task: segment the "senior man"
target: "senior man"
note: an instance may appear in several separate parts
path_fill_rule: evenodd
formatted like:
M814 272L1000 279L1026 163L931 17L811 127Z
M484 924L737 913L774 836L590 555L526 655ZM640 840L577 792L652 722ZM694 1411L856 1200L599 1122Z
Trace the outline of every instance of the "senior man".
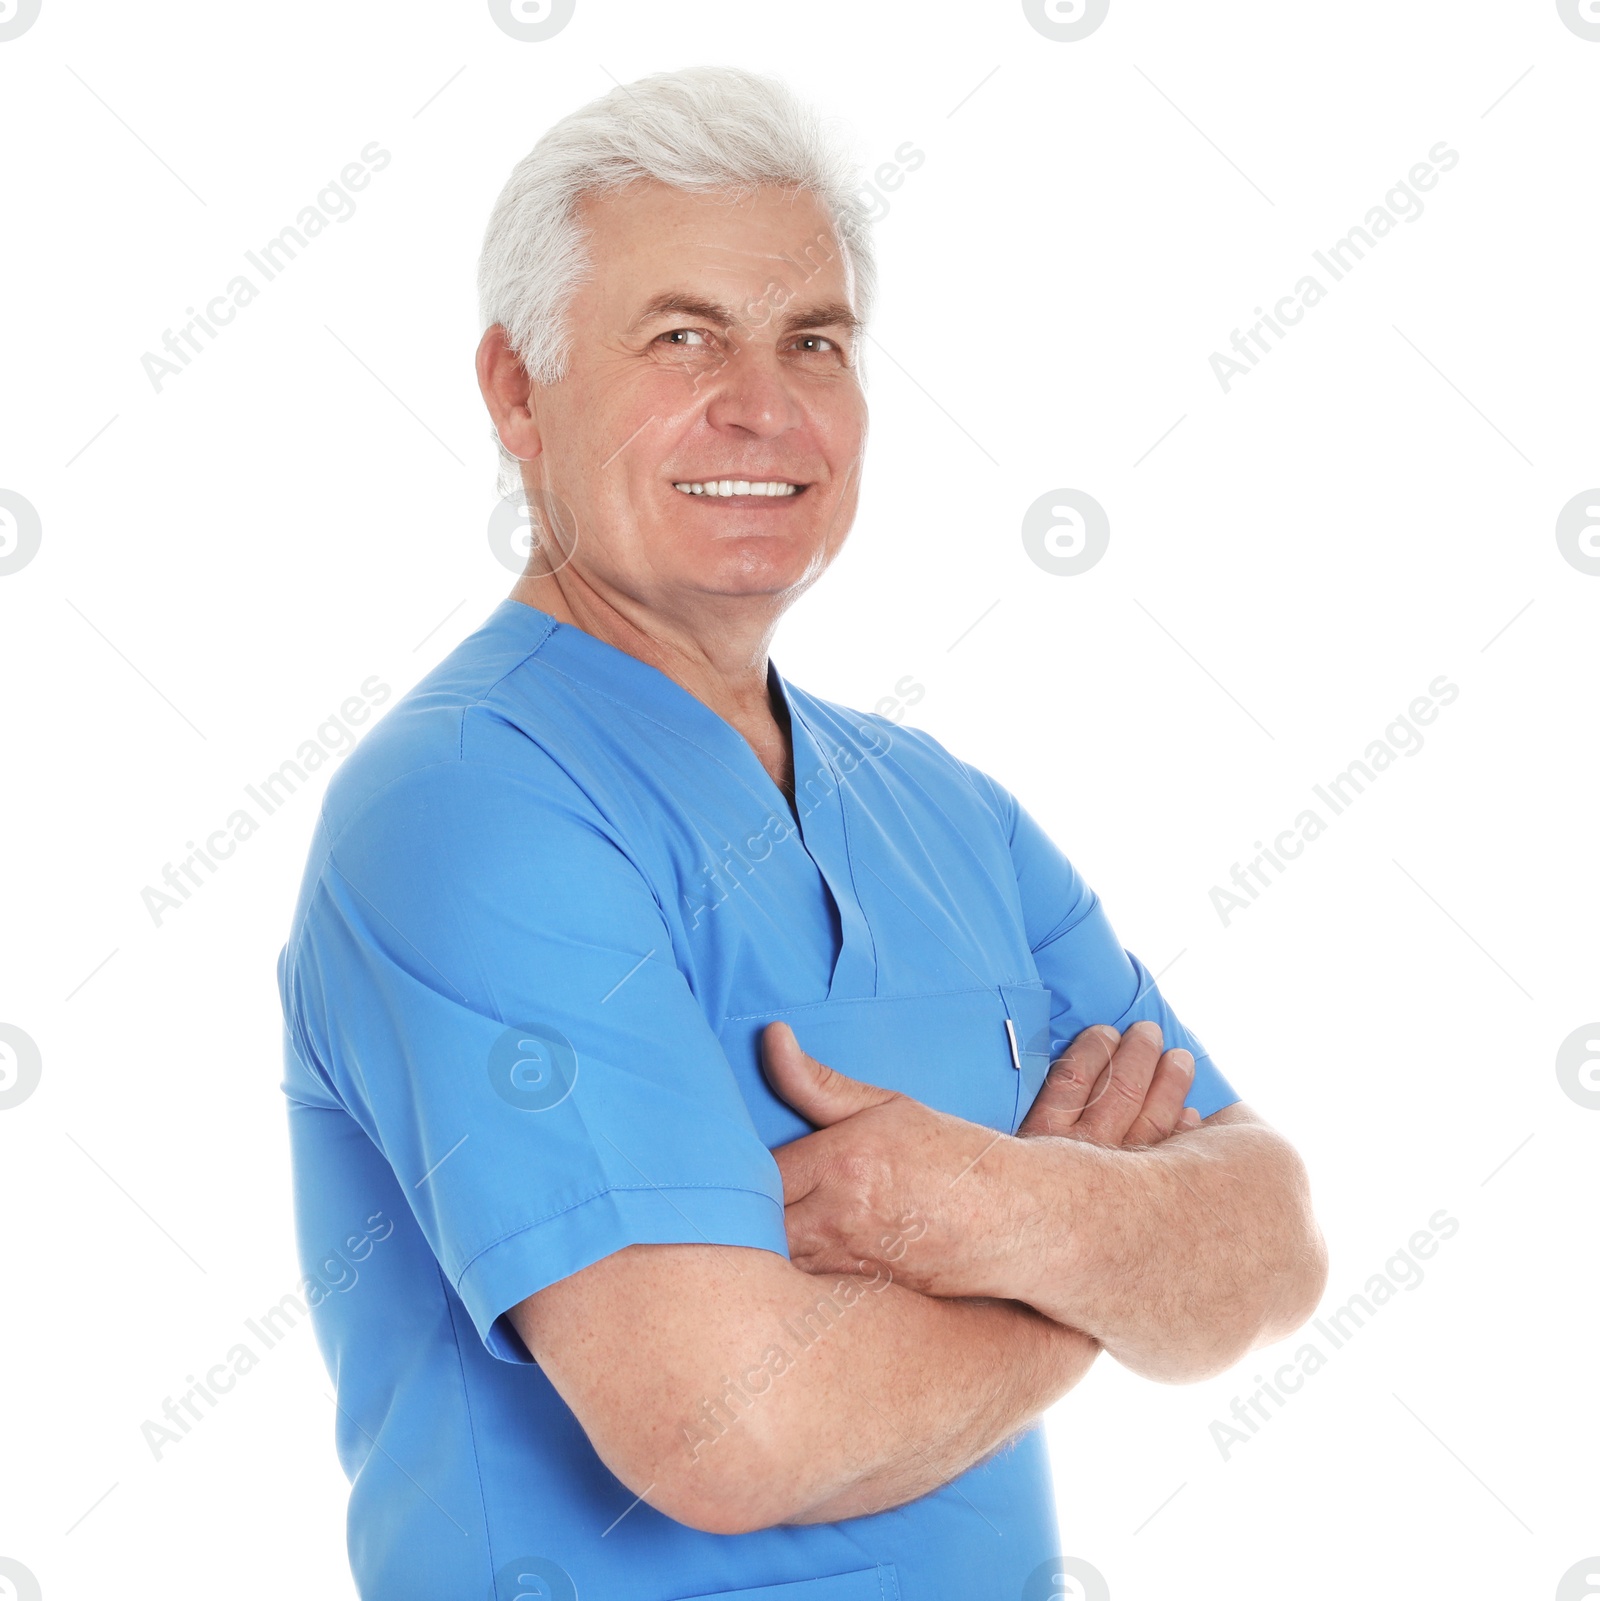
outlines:
M1054 1594L1061 1542L1040 1419L1104 1351L1140 1375L1173 1383L1212 1375L1303 1322L1321 1294L1326 1263L1299 1159L1236 1095L1117 939L1095 895L1010 793L923 734L816 699L781 677L768 656L778 618L827 568L852 526L867 433L859 349L875 279L850 170L810 112L774 81L703 68L623 87L556 124L514 170L483 246L478 376L500 443L536 514L537 543L512 594L374 727L330 784L280 971L301 1259L321 1345L335 1377L352 1563L363 1597L966 1601ZM1092 1551L1096 1530L1073 1527L1069 1547Z

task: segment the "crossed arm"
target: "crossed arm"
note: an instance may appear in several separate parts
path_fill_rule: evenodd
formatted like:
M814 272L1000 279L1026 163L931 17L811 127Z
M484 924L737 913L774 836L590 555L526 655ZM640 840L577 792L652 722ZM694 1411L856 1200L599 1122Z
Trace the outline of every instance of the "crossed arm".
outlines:
M1207 1377L1303 1323L1322 1294L1327 1263L1300 1162L1288 1144L1240 1104L1199 1123L1181 1107L1193 1070L1187 1051L1162 1052L1159 1028L1141 1022L1127 1032L1088 1029L1056 1063L1018 1135L1008 1137L836 1073L806 1056L784 1024L769 1027L763 1043L768 1080L818 1131L774 1152L783 1176L790 1260L747 1247L631 1246L541 1291L511 1311L511 1320L610 1468L636 1495L675 1519L718 1534L859 1516L914 1500L992 1454L1080 1380L1102 1347L1135 1372L1173 1383Z
M769 1029L767 1071L784 1097L821 1128L775 1153L783 1176L791 1259L811 1273L836 1271L883 1254L874 1247L900 1215L916 1218L894 1267L897 1282L936 1297L975 1295L1017 1300L1096 1339L1119 1363L1149 1379L1188 1383L1225 1370L1256 1346L1280 1339L1310 1317L1325 1283L1325 1251L1312 1213L1305 1171L1293 1148L1240 1102L1199 1121L1183 1104L1194 1068L1187 1050L1162 1051L1159 1026L1140 1021L1124 1037L1106 1026L1085 1030L1054 1065L1017 1138L1002 1136L830 1071Z

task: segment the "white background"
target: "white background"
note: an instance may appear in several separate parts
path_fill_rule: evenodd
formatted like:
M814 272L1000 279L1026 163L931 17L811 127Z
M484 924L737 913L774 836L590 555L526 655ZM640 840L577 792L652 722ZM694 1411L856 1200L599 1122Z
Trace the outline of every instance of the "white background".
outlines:
M490 611L513 581L488 548L495 461L473 375L475 254L511 164L563 113L643 73L711 61L776 72L846 123L864 166L922 151L876 227L884 283L870 360L874 437L853 541L783 629L775 659L803 687L867 707L909 673L927 692L910 717L1015 790L1068 851L1243 1097L1304 1153L1333 1262L1324 1315L1363 1287L1441 1207L1460 1230L1258 1433L1224 1460L1209 1426L1305 1343L1303 1335L1191 1388L1145 1384L1105 1361L1050 1416L1064 1549L1103 1573L1113 1597L1547 1596L1600 1543L1595 1462L1595 1181L1600 1115L1561 1090L1557 1048L1600 1014L1595 927L1596 577L1561 556L1557 512L1598 482L1595 170L1600 53L1548 4L1114 4L1090 38L1051 42L1017 5L586 1L554 40L516 43L484 7L44 3L38 22L0 48L4 300L0 482L39 511L40 553L0 582L4 749L0 1017L39 1045L40 1087L0 1116L0 1215L6 1256L0 1553L32 1570L47 1601L92 1594L349 1595L329 1384L310 1332L297 1329L158 1462L139 1429L296 1284L274 975L326 768L159 928L139 897L374 673L401 693ZM375 139L394 159L327 231L158 394L140 361ZM1209 896L1443 673L1460 695L1284 875L1225 927ZM1443 139L1460 162L1227 394L1207 363ZM1023 551L1022 513L1057 487L1092 494L1110 516L1109 553L1081 577L1046 574Z

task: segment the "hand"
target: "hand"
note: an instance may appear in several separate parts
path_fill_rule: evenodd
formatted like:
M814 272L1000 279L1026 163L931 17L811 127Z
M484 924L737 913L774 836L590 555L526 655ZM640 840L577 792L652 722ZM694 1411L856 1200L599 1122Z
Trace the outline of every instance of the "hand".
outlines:
M905 1287L948 1298L987 1297L994 1273L984 1271L1005 1253L1016 1226L1008 1212L1020 1203L988 1182L996 1162L982 1160L991 1147L1011 1136L929 1108L915 1099L843 1075L805 1054L788 1025L774 1022L761 1035L765 1073L775 1091L819 1129L773 1151L783 1182L786 1229L792 1263L809 1273L887 1274Z
M1139 1021L1124 1034L1105 1024L1083 1030L1052 1066L1030 1110L1017 1130L1018 1137L1054 1136L1114 1147L1136 1147L1159 1143L1176 1132L1187 1132L1201 1123L1199 1113L1183 1104L1194 1077L1193 1055L1185 1049L1161 1050L1163 1032L1155 1022Z

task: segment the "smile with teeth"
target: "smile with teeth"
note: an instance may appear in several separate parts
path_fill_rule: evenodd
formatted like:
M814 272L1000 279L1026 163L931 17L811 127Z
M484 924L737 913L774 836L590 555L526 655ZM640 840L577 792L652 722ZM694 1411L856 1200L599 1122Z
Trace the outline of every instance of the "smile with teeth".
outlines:
M682 493L725 497L739 495L769 496L775 498L796 495L803 486L786 481L722 480L676 482L673 487Z

